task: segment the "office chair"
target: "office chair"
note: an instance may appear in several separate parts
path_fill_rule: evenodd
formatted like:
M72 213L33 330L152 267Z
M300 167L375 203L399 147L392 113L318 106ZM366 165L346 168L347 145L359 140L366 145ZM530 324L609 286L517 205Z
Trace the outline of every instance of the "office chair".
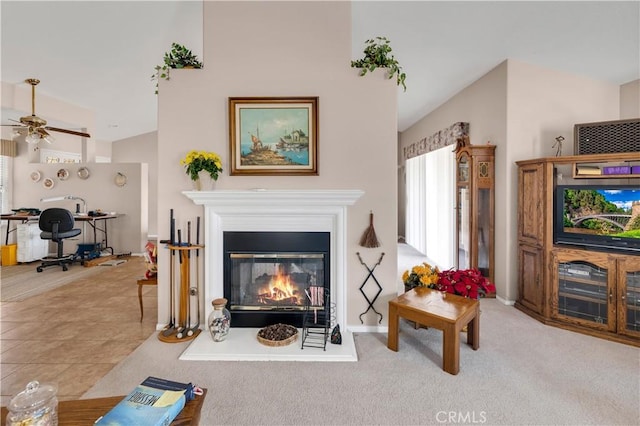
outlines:
M63 240L69 238L79 235L82 231L79 229L74 229L74 218L72 213L68 210L60 208L50 208L45 210L40 214L39 221L39 227L42 232L40 235L41 239L47 239L57 243L57 257L47 256L42 259L42 264L37 267L37 272L42 272L45 267L58 265L61 266L63 271L68 271L67 265L71 264L75 259L75 254L63 255Z

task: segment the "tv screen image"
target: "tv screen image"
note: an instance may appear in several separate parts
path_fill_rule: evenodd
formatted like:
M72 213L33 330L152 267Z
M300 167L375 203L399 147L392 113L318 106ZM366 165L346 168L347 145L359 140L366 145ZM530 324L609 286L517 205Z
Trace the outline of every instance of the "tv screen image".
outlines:
M640 186L622 185L570 185L572 186L557 186L555 200L556 214L554 220L554 241L558 243L574 244L612 250L633 251L640 251Z

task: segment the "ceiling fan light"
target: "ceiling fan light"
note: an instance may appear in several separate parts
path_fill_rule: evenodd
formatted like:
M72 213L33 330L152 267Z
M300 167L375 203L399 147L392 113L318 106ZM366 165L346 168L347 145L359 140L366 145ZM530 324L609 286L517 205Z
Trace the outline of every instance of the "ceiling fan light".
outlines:
M35 143L39 142L40 138L41 138L39 134L35 132L31 132L26 136L25 141L25 142L30 143Z
M41 138L49 144L53 143L55 140L55 139L52 135L48 134Z

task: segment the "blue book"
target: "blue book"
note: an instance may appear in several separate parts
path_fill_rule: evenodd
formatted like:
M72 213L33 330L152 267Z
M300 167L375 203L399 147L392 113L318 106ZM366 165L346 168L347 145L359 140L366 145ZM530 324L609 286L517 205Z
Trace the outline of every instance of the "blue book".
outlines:
M184 407L186 401L193 398L193 385L175 382L153 377L148 377L106 414L97 420L94 424L104 426L129 426L133 425L164 426L169 425Z

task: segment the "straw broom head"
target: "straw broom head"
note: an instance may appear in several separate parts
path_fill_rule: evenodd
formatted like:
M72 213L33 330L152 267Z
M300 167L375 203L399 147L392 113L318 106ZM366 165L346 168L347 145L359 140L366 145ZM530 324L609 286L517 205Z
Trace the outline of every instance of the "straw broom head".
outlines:
M369 226L363 234L360 240L360 246L368 248L372 248L379 247L380 244L377 238L373 224L373 213L371 210L370 215L370 222Z

